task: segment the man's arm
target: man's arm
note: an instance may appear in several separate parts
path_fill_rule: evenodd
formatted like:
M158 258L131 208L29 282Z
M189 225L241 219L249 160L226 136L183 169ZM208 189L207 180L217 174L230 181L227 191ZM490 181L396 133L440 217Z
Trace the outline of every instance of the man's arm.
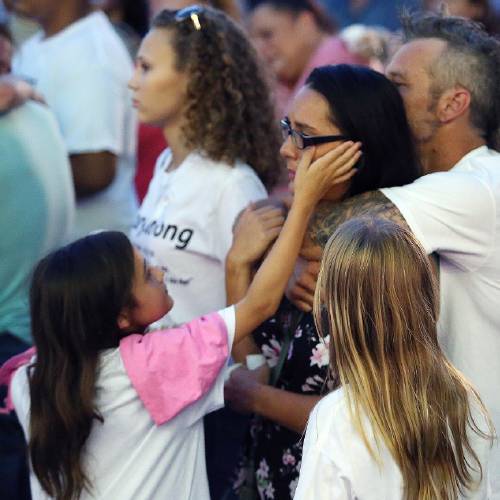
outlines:
M103 151L105 152L75 154L70 156L70 161L72 169L75 191L78 198L83 198L97 193L105 189L112 183L116 173L117 156L112 153Z
M372 191L355 196L339 203L326 201L321 202L317 207L309 223L308 235L314 244L324 247L330 237L340 225L346 221L355 217L363 216L378 217L391 220L399 224L408 229L409 227L401 213L395 205L380 191Z

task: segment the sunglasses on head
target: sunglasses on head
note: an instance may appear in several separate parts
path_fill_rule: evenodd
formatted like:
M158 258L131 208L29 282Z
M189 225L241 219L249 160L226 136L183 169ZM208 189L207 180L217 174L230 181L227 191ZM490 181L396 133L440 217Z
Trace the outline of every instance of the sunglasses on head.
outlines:
M177 22L181 22L187 19L191 20L195 29L199 31L203 28L200 21L200 17L206 10L201 6L197 5L193 5L179 10L175 14L175 19Z

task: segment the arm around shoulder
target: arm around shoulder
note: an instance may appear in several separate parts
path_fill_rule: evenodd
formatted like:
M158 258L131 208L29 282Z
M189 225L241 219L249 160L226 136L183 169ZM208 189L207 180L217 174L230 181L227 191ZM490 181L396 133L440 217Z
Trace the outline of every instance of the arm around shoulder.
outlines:
M324 247L331 236L341 224L353 218L363 216L378 217L391 220L409 229L409 227L404 217L394 203L390 200L380 191L371 191L347 199L339 203L326 201L319 204L312 217L308 230L308 234L312 241Z
M112 153L105 151L100 152L77 154L70 155L70 160L73 176L73 180L76 194L78 198L83 198L97 193L105 189L110 186L114 179L116 174L117 162L117 157Z

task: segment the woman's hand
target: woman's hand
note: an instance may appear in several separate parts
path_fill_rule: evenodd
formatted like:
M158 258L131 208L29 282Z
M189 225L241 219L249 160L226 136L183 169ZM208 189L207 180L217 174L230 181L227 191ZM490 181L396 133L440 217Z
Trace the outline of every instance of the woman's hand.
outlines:
M251 413L255 412L257 393L262 384L267 384L269 376L269 368L267 363L256 370L250 370L245 367L241 367L233 371L229 379L226 383L224 389L224 395L226 403L234 410L240 413Z
M313 302L316 285L321 263L323 251L322 247L316 245L306 236L304 239L300 253L295 265L294 271L289 280L285 294L290 301L299 309L305 312L311 312L313 307Z
M358 161L362 154L360 150L361 143L348 141L341 144L337 147L314 161L315 147L306 148L298 165L294 182L294 203L301 203L314 206L335 186L343 183L347 181L357 172L353 167Z
M318 276L321 265L321 260L305 260L299 257L296 263L294 271L288 283L286 293L287 298L300 310L306 312L311 312L313 308L314 295Z
M252 203L242 214L239 218L233 230L233 243L228 255L228 259L235 263L247 265L251 265L262 257L272 242L278 237L285 220L283 209L270 205L257 208Z

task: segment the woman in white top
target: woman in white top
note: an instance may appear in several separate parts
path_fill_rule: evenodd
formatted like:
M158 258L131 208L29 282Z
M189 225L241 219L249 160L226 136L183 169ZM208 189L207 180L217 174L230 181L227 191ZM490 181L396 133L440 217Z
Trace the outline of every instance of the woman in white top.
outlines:
M226 14L207 7L193 6L177 11L164 10L154 18L152 28L139 49L135 73L130 83L139 118L142 122L160 126L170 147L158 159L152 180L131 233L132 241L152 264L164 270L165 281L175 301L173 309L156 326L171 327L225 306L225 257L232 243L232 228L237 215L252 202L264 198L279 178L281 161L279 156L280 138L268 90L254 51L242 30ZM210 416L211 424L207 422L207 461L211 490L215 499L226 485L218 486L217 478L228 478L239 447L238 435L243 435L243 429L237 429L236 416L217 413Z
M237 214L251 202L265 197L279 177L281 161L279 155L280 140L267 87L257 62L255 52L240 28L223 13L207 7L194 6L178 11L163 10L156 17L138 52L135 74L130 82L139 118L142 122L161 127L170 147L158 159L153 178L131 233L132 240L152 264L160 266L165 272L165 279L177 304L169 315L169 324L178 324L225 305L224 260L232 241L232 227Z
M468 498L487 499L487 462L494 429L478 394L462 375L447 360L438 345L436 323L439 309L436 283L428 257L409 231L388 220L362 218L348 221L338 229L326 246L315 297L314 318L323 337L330 336L330 368L338 388L319 402L310 416L304 445L302 466L295 499L350 499L419 500Z

